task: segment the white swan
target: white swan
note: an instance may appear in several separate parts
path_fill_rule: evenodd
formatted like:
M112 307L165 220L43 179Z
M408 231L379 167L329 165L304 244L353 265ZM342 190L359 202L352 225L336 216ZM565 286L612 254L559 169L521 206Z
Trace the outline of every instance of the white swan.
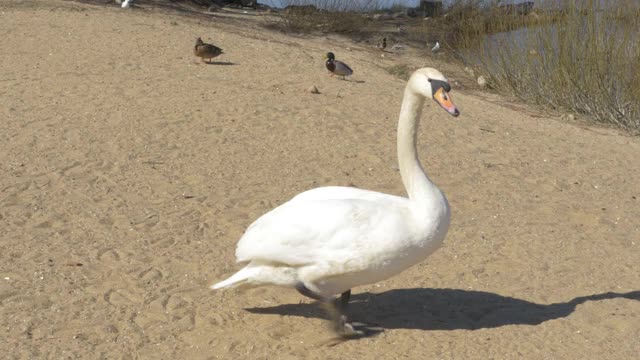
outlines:
M229 278L212 286L212 290L235 286L279 285L295 288L302 294L330 305L338 334L345 337L361 334L346 322L345 312L352 287L378 282L395 275L426 258L440 246L446 235L450 220L449 205L444 195L429 179L419 162L416 146L418 124L425 98L431 98L452 115L457 117L460 113L449 97L450 86L446 78L437 69L423 68L414 72L406 86L397 129L397 152L401 176L409 198L349 187L321 187L304 192L262 216L250 225L238 243L236 253L237 261L248 265ZM342 294L341 302L333 301L332 295Z

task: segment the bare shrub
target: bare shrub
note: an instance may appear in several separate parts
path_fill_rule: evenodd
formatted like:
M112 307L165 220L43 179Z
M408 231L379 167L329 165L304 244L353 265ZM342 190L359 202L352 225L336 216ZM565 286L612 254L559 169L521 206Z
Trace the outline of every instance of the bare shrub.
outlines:
M284 30L302 33L322 32L327 33L349 34L352 35L366 32L368 26L370 25L371 20L363 14L373 8L377 1L373 0L358 1L322 0L282 0L285 9L281 16L281 22L277 25Z

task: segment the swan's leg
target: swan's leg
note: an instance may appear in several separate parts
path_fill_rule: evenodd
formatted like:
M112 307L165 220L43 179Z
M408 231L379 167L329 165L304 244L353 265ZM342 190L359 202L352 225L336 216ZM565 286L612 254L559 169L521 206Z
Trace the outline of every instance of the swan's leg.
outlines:
M305 286L302 282L298 282L295 286L296 290L302 295L318 301L325 302L330 300L330 298L324 297L314 292Z
M305 296L319 301L323 304L334 324L334 330L340 337L347 338L357 337L364 334L360 331L355 330L351 324L347 322L347 318L345 314L346 308L347 308L351 292L350 290L343 292L340 298L333 299L329 297L325 297L312 291L300 282L295 287L298 292Z
M336 330L340 336L347 338L355 337L363 335L363 331L358 331L354 329L352 324L348 322L347 311L351 293L351 290L347 290L341 294L341 297L334 300L334 305L336 309L338 309L336 328Z
M341 301L342 311L345 312L349 302L351 294L351 290L347 290L341 294Z
M347 311L349 300L350 300L351 290L347 290L341 294L340 298L338 298L334 299L334 304L335 306L339 311L342 321L346 323L347 317Z

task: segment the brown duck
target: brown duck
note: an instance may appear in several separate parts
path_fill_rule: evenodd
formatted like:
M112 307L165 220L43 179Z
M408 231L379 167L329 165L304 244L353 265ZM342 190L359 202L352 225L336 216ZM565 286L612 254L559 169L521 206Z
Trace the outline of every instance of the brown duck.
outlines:
M342 79L353 74L353 70L345 63L341 61L335 59L335 55L331 52L328 52L326 56L326 62L325 64L328 71L333 75L337 75L342 76Z
M211 59L223 54L223 50L215 45L206 43L199 37L196 42L194 49L194 54L199 57L203 59L209 59L209 63L211 63Z

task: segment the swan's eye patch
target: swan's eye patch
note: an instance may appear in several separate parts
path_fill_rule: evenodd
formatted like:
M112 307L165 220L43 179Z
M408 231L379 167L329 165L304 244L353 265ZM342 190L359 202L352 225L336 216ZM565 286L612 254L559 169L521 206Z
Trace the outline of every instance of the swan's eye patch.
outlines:
M432 93L435 94L441 87L445 92L450 92L451 88L449 83L445 81L432 79L428 79L428 80L431 84L432 89Z

